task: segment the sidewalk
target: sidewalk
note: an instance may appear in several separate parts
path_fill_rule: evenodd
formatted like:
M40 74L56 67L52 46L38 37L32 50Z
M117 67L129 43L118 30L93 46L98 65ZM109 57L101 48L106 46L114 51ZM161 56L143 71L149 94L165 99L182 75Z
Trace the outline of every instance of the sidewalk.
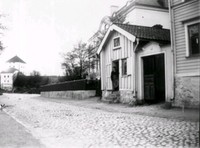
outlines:
M170 109L165 109L161 106L165 105L163 103L150 105L135 106L131 107L126 104L120 104L122 103L116 104L109 104L101 101L100 102L98 97L94 97L83 100L75 100L69 99L53 98L35 97L35 99L40 99L46 101L52 101L60 103L65 103L83 107L87 108L91 108L95 109L102 110L110 112L118 112L122 113L143 115L148 116L165 118L178 120L185 121L199 122L199 109L185 109L184 113L181 108L174 107Z
M25 127L24 127L3 111L0 110L0 147L3 148L32 148L36 147L41 148L43 147L39 140L35 139L26 129Z

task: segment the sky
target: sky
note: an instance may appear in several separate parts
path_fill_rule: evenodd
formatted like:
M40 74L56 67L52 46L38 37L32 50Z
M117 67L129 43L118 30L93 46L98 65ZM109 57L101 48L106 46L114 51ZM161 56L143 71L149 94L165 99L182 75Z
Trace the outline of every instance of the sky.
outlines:
M0 58L0 71L6 68L4 63L16 55L26 62L26 69L28 73L34 70L38 71L43 75L63 75L63 71L61 68L62 58L61 53L66 52L72 50L74 46L80 41L87 42L92 35L97 31L100 24L101 19L105 16L111 14L110 7L112 5L121 7L126 4L127 0L0 0L0 14L2 14L6 17L1 17L0 22L8 28L3 31L3 35L0 36L0 38L3 43L5 50L1 53Z

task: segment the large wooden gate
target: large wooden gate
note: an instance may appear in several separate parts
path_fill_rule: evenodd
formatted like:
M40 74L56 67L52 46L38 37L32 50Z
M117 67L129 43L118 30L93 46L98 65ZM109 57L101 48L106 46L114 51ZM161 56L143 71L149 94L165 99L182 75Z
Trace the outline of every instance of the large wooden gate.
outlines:
M143 58L143 62L144 80L144 99L147 101L151 101L156 102L165 100L165 71L164 58L164 54L161 54L152 56L145 57Z

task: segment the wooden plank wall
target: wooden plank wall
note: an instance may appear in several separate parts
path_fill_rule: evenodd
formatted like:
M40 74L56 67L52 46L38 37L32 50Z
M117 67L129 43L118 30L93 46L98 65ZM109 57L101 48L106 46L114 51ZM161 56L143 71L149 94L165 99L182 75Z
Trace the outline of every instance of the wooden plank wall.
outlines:
M199 61L200 63L200 58L198 57L192 57L186 58L186 44L185 33L185 29L184 25L183 20L188 20L186 19L193 18L199 16L200 16L200 1L198 0L192 0L189 2L183 3L180 5L178 5L173 8L174 14L174 18L175 36L175 41L176 59L176 72L177 74L190 73L197 71L200 67ZM181 2L181 0L174 0L174 3L172 4L177 4Z
M115 32L110 38L106 45L104 49L103 59L105 63L102 63L103 68L101 69L105 72L102 72L104 80L103 80L107 90L111 90L112 88L112 84L110 76L112 69L112 61L120 60L119 61L119 89L122 90L133 90L133 73L129 75L125 76L122 76L122 69L121 60L127 58L133 58L133 42L132 42L127 38L121 34L117 32ZM116 37L120 37L120 40L121 48L117 49L113 49L113 39ZM129 64L131 63L127 64L127 69L133 67L133 64Z

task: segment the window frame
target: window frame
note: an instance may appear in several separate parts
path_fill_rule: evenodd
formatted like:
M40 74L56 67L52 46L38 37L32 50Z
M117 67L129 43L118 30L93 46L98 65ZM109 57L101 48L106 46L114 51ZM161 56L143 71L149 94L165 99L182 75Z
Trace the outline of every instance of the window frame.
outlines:
M123 76L127 76L128 75L127 70L127 58L125 58L121 60L122 66L121 70L122 76L123 78ZM124 63L123 65L124 62L122 61L126 61L126 69L124 67ZM124 72L124 68L126 70L125 73Z
M186 56L187 58L191 57L200 56L200 52L199 54L191 54L190 44L189 33L189 29L188 31L189 27L189 26L197 24L200 24L200 19L198 20L192 21L184 24L185 28L185 36L186 50Z
M116 49L121 48L121 37L119 36L115 37L113 39L113 49ZM119 37L119 45L117 46L115 46L115 40L118 39Z

